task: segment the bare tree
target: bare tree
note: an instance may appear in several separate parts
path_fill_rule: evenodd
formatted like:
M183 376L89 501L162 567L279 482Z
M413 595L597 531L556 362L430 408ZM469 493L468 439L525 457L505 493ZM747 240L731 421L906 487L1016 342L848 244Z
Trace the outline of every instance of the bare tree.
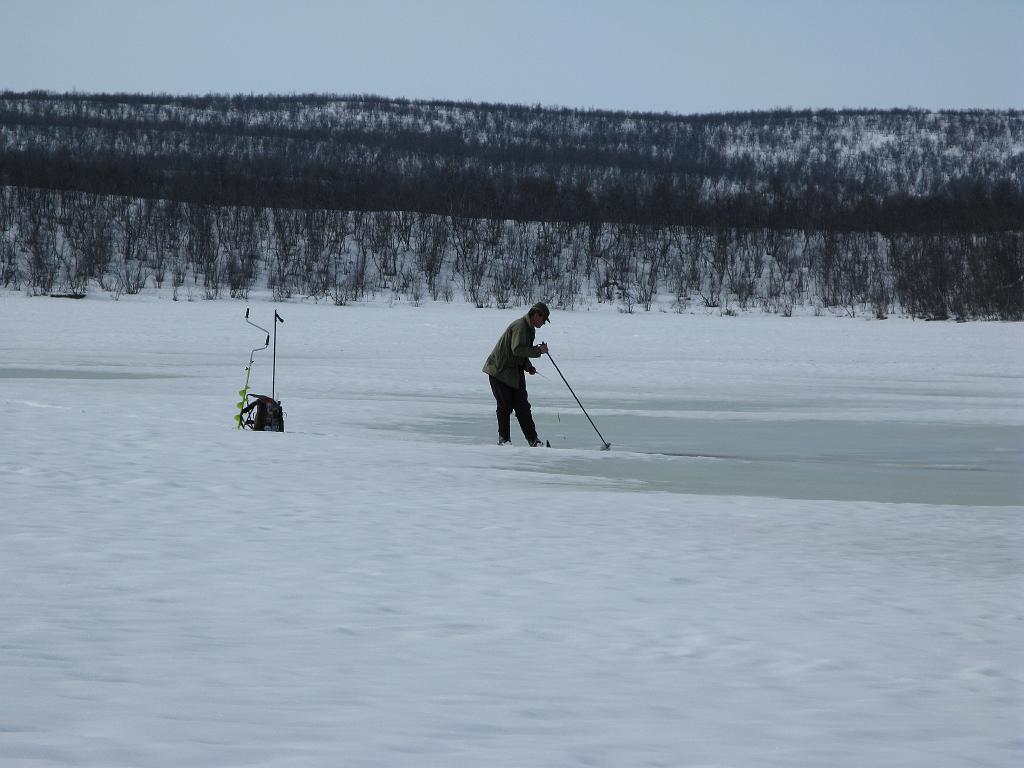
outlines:
M181 250L183 237L180 205L174 201L160 201L153 212L151 226L148 231L147 244L147 262L157 288L162 288L168 270L179 256Z
M146 238L146 216L141 202L122 198L117 200L114 211L115 250L117 257L113 265L115 282L117 291L131 295L139 293L145 285L147 278L147 270L143 255L143 248Z
M204 296L208 299L218 298L221 294L224 284L225 265L219 241L219 234L217 229L215 213L210 206L199 204L188 204L185 209L186 231L186 252L191 263L194 279L198 281L198 275L202 273Z
M220 207L214 211L219 243L223 252L229 295L233 298L247 298L252 287L255 283L259 265L259 230L256 224L261 212L251 207L235 207Z
M416 217L414 229L413 249L416 266L426 281L427 289L434 301L438 300L441 292L440 277L445 264L449 245L449 237L450 231L445 218L427 214L420 214Z
M699 290L701 283L701 262L706 241L706 230L699 228L671 228L668 233L671 245L666 266L668 284L673 294L677 311L681 311L688 305L691 295Z
M710 231L707 243L708 247L702 255L703 266L701 284L698 292L706 308L721 307L724 299L724 288L727 270L733 247L733 233L725 228L716 228Z
M727 284L731 293L735 297L740 309L747 310L759 290L764 269L765 245L762 230L755 229L736 232L726 265Z
M484 283L488 269L488 259L489 251L485 248L484 237L484 223L480 220L456 217L449 217L449 223L455 255L455 268L462 285L466 297L479 308L486 305L487 293Z
M293 210L274 208L272 212L272 259L268 279L269 286L272 290L274 299L279 301L292 296L292 274L299 257L301 223L300 214Z
M522 222L509 222L503 226L503 233L498 255L492 268L492 292L499 306L507 306L511 303L530 304L535 286L530 274L530 256L535 250L534 239L537 232L531 224Z
M33 294L48 294L52 292L60 267L57 241L56 212L52 195L46 191L20 188L19 195L23 215L21 227L22 231L21 242L28 255L28 287Z
M15 290L20 289L20 273L18 266L16 239L12 236L0 236L0 283Z
M665 229L645 227L637 231L637 258L633 260L630 281L631 293L646 311L650 311L658 292L661 275L669 262L669 256L673 243L671 236Z
M105 199L96 195L81 193L67 198L63 206L63 234L68 247L66 266L69 291L85 293L89 278L95 279L101 287L105 285L107 271L112 260L114 235L111 215Z

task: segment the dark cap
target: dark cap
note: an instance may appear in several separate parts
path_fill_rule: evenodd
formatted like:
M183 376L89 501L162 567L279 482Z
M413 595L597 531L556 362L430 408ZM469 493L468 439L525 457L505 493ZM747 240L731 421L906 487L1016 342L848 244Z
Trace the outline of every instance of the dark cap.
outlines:
M550 322L550 312L548 306L542 302L537 302L529 309L528 315L537 312L541 314L545 322Z

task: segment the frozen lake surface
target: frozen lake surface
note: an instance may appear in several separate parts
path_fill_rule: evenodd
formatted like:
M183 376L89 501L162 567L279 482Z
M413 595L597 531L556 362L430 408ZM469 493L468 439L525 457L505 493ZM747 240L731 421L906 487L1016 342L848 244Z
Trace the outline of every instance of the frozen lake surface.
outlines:
M715 495L769 496L799 499L866 500L883 502L973 505L1014 505L1024 498L1024 429L1015 426L811 419L778 417L765 419L755 404L718 403L706 404L729 412L728 419L686 415L688 403L645 403L641 412L631 412L627 403L598 401L584 405L615 455L552 457L543 470L583 476L598 473L602 478L620 480L623 487ZM603 445L597 434L580 410L564 412L541 406L536 411L539 432L554 447ZM493 439L494 427L477 416L425 425L424 431L455 436L473 443Z
M4 423L0 457L0 765L6 766L553 766L1006 767L1024 763L1021 714L1024 709L1024 492L1024 337L1020 325L799 317L621 314L602 306L556 315L542 336L613 449L606 452L547 360L529 386L545 450L496 445L492 400L480 367L498 335L517 313L447 305L281 303L276 386L288 416L285 434L237 432L231 419L249 353L264 337L244 324L241 302L171 302L165 294L67 302L0 293L0 404ZM251 382L256 392L270 390L270 352L257 353ZM259 296L250 303L254 320L268 326L275 306Z

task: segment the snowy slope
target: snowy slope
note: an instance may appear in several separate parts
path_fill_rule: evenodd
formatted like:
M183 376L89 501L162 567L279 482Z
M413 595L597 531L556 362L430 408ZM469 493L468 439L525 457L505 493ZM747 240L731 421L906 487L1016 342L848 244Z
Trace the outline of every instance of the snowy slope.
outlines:
M1024 344L1018 325L604 312L558 313L541 335L614 448L604 454L547 361L529 385L541 431L560 451L493 446L493 404L479 365L514 313L449 306L281 304L276 386L288 414L288 433L256 434L232 429L233 406L250 348L263 342L237 302L170 302L165 295L71 301L0 294L0 407L5 414L0 459L0 758L2 766L1013 766L1024 760L1021 634ZM252 370L256 392L270 388L270 352L263 352ZM274 304L253 300L253 320L268 327Z

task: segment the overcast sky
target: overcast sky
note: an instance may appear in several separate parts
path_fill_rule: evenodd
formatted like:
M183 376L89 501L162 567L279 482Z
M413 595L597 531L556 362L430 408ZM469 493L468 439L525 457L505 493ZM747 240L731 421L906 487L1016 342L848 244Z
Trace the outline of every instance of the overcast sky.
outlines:
M489 0L0 0L0 89L202 93L371 93L395 97L451 99L689 113L780 107L825 107L1024 108L1024 0Z

